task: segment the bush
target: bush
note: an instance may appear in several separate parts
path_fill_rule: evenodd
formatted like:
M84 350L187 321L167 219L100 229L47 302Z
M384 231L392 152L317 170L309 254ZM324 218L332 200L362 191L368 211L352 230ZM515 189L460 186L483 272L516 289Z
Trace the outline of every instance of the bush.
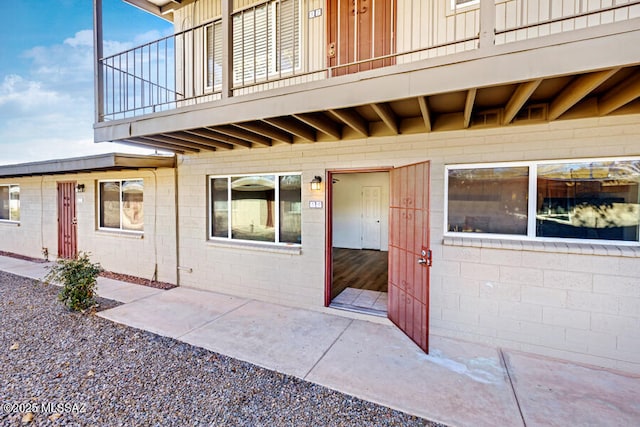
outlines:
M66 306L73 311L83 311L95 306L95 297L96 281L99 274L103 270L99 263L91 263L88 253L81 252L76 259L59 259L56 264L51 267L49 272L45 277L45 282L55 281L62 283L62 288L58 295L58 299Z

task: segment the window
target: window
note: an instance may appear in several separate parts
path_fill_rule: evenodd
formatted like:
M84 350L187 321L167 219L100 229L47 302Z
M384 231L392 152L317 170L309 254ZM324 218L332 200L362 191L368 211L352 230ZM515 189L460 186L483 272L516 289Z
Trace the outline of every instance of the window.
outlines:
M638 242L640 238L640 159L595 159L547 162L530 162L514 164L447 166L446 171L446 229L449 234L459 233L510 236L538 239L567 239L624 242Z
M268 174L266 175L251 175L216 177L210 177L210 238L220 238L238 240L290 244L301 244L301 174Z
M125 180L103 181L99 181L99 228L104 229L112 229L128 231L143 231L144 222L143 199L143 180L138 179L134 180Z
M529 173L528 167L505 167L454 169L449 171L448 180L449 185L448 204L449 231L500 234L527 235L527 196Z
M300 67L301 25L301 13L300 0L275 0L244 10L233 15L233 51L234 85L249 84L268 79L269 75L279 73L290 73Z
M13 221L17 222L20 221L20 189L19 185L0 185L0 221Z
M206 64L205 75L206 80L205 83L206 87L215 91L221 90L222 76L222 25L221 21L217 21L210 24L205 27Z
M456 9L479 4L479 0L451 0L451 9L454 10Z

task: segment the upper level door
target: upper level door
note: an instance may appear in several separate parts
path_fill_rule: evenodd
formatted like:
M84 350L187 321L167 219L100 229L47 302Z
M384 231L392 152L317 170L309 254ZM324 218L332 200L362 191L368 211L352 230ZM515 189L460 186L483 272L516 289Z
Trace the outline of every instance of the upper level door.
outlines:
M77 254L77 220L75 190L76 186L76 182L57 182L58 204L58 258L74 259Z
M366 61L372 58L378 58L395 52L395 18L396 0L328 0L327 23L328 47L327 45L328 66L333 67L346 64L355 63L355 65L333 69L333 75L343 75L394 64L394 58L389 58L372 61Z

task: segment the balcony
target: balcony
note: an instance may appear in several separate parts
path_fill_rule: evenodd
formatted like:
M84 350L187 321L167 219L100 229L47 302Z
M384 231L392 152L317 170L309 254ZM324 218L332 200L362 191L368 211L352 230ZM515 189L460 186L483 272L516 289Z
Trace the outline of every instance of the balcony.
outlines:
M303 2L299 0L268 0L233 10L233 0L223 0L221 17L124 52L98 58L96 142L110 140L183 152L265 146L281 143L308 142L505 125L640 111L640 45L640 0L451 0L412 2L377 1L370 4L380 9L366 18L367 6L359 1L351 13L337 0L325 2ZM334 16L359 16L359 20L345 23ZM394 8L385 16L384 8Z

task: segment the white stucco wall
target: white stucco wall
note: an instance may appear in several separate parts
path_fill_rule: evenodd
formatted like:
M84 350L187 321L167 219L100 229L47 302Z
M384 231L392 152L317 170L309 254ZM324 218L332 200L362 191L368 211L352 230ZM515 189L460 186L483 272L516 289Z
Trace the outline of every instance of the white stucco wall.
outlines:
M175 206L174 171L169 169L119 172L87 173L0 179L0 184L10 183L20 185L21 218L18 224L0 221L0 250L42 259L42 248L48 248L49 260L55 260L58 252L57 227L57 182L74 181L85 186L85 192L76 193L78 251L91 252L92 260L100 263L107 270L152 279L157 265L158 273L157 281L176 283ZM96 193L98 180L144 179L144 232L140 234L98 230Z
M325 242L325 209L309 209L309 200L324 199L322 194L311 193L308 184L315 175L324 175L326 170L398 166L423 161L431 161L431 240L434 262L431 273L430 333L466 339L640 373L640 248L594 247L587 245L531 244L443 239L444 164L640 155L640 115L627 115L480 130L444 132L328 143L283 145L252 150L233 150L182 157L179 165L180 265L193 270L179 273L182 285L291 305L323 309ZM303 172L302 249L298 252L244 247L238 244L212 243L207 240L207 175L261 173L266 172Z

